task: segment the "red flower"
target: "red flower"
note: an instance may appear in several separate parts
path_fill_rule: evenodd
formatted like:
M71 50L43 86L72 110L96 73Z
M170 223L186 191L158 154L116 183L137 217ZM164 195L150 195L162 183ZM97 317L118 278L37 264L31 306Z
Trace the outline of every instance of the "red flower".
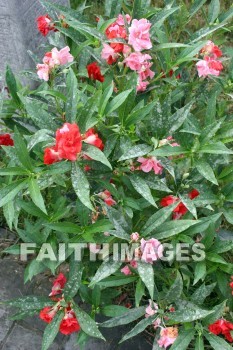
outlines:
M46 148L44 151L44 164L45 164L49 165L54 163L60 161L61 159L57 150L55 146L54 147Z
M39 315L40 319L47 323L50 323L53 319L56 313L57 312L53 309L54 308L49 306L47 307L46 307L41 310Z
M55 30L55 28L54 24L48 14L42 16L39 16L37 19L37 27L39 31L40 31L43 36L46 36L49 32L50 31Z
M191 200L197 197L198 195L199 197L199 193L200 194L198 190L194 189L188 194L188 195Z
M218 320L209 326L208 328L210 332L216 335L220 335L220 334L224 335L226 339L230 342L233 342L233 339L231 335L231 331L233 330L233 324L224 319L219 319L221 320Z
M178 202L178 198L174 196L170 195L168 196L167 196L161 199L160 204L163 208L164 207L174 204L177 200Z
M124 50L124 44L120 43L111 43L110 46L114 49L115 53L122 53Z
M116 201L112 198L111 193L107 190L104 191L99 193L99 195L104 201L108 206L112 206L116 204Z
M99 137L98 133L95 133L94 129L93 128L89 128L91 129L88 129L83 137L83 141L86 143L90 144L100 149L101 150L103 150L104 146L104 145L102 141Z
M56 146L55 146L58 151L59 155L60 158L67 159L73 161L77 160L77 154L80 153L82 146L81 133L80 135L79 127L75 124L65 123L62 128L57 130L56 133Z
M50 294L49 295L49 296L53 296L59 294L61 294L63 289L64 289L66 282L67 281L66 278L63 273L60 273L54 281L53 284L52 290Z
M70 333L76 332L80 330L80 326L75 315L73 311L68 311L65 316L61 322L60 327L60 329L59 329L62 334L67 335L72 334Z
M101 71L100 68L96 62L94 62L86 66L87 69L89 78L93 80L97 80L101 82L104 82L104 77L105 76L101 75Z
M14 146L14 142L13 139L12 139L10 134L1 134L0 137L0 145L9 146Z

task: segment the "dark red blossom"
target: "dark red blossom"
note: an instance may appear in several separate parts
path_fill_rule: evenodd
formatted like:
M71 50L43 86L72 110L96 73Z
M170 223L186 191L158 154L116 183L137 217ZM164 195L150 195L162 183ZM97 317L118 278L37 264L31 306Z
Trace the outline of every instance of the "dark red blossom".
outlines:
M12 139L10 134L1 134L0 137L0 147L1 145L8 146L14 146L14 142L13 139Z
M66 282L67 281L66 278L63 273L60 273L54 281L53 284L52 290L50 294L49 295L49 296L53 296L59 294L61 294L63 289L64 289Z
M74 312L72 310L66 312L65 316L61 322L60 327L59 329L62 334L67 335L68 335L74 332L78 332L80 330L80 326Z
M94 62L86 66L88 74L88 75L90 79L95 80L97 80L101 82L104 82L104 77L101 73L101 72L100 68L96 62Z
M54 24L48 14L42 16L39 16L37 19L37 27L39 31L40 31L43 36L46 36L49 32L50 31L54 31L56 30Z

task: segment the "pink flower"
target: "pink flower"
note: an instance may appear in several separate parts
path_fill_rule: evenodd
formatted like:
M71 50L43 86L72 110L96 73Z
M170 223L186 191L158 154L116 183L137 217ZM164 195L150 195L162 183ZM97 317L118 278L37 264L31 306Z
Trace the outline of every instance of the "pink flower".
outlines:
M142 171L147 173L151 171L153 168L154 173L157 174L161 174L163 169L163 168L160 162L154 157L144 158L145 157L140 157L136 160L140 163L141 163L140 168Z
M130 237L132 239L130 240L137 241L138 241L140 236L138 232L133 232L135 233L132 233Z
M175 327L168 327L166 328L162 328L160 334L161 337L160 338L158 341L158 344L160 347L164 347L165 349L169 346L174 343L178 335L178 329Z
M130 24L131 20L131 16L128 14L127 13L124 17L122 14L119 14L117 19L115 23L116 23L120 26L124 26L125 24L125 19L128 24Z
M101 56L105 61L106 59L107 63L111 65L112 64L116 61L119 56L119 54L115 52L115 50L109 45L105 43L104 42L103 47L101 54Z
M47 81L49 80L49 76L50 70L49 66L45 64L37 64L37 74L41 80Z
M135 269L138 267L137 261L133 260L130 262L130 266Z
M153 261L157 261L159 258L160 260L163 255L163 246L161 243L161 242L154 238L152 238L147 241L142 238L140 242L141 243L141 247L142 255L141 260L146 261L144 262L153 264Z
M215 59L222 56L222 52L217 45L216 45L211 41L209 40L205 46L201 49L200 54L209 56L214 58Z
M151 23L146 19L139 19L141 20L134 19L132 22L131 26L129 28L129 44L132 45L135 51L141 51L145 49L149 49L153 46L150 40L150 36L149 32L151 25Z
M138 92L142 92L146 90L147 86L148 84L149 86L149 82L147 81L143 81L140 79L139 79L136 90Z
M151 56L147 54L143 54L139 52L132 52L125 60L126 66L133 70L140 72L144 70L144 65L148 65L148 62L146 62L152 58Z
M132 273L129 267L126 265L125 267L121 269L121 272L126 275L131 275Z
M207 56L202 60L198 61L196 65L198 72L198 76L201 77L203 76L204 78L209 75L218 76L223 68L223 66L221 62L217 60L215 60Z
M150 299L149 301L149 305L147 306L146 311L145 317L148 318L150 316L152 316L157 313L158 308L158 304L157 304Z
M99 244L94 243L90 243L89 246L89 248L90 252L95 254L99 253L100 249L101 249L101 245Z
M161 319L159 318L157 318L153 323L154 328L155 330L159 327L161 323Z
M70 52L70 48L67 46L58 51L58 49L57 48L53 48L51 51L52 55L52 59L56 65L64 65L68 63L73 62L74 58L69 52Z

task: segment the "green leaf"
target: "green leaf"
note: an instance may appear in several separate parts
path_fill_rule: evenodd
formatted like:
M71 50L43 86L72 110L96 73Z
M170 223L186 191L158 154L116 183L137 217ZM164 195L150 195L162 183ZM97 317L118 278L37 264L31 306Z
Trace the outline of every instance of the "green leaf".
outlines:
M210 334L206 332L205 335L205 337L208 341L214 350L232 350L232 346L229 344L223 339L218 336L214 335L215 334Z
M10 176L19 175L28 175L28 171L20 167L7 167L9 168L4 168L0 169L0 176L7 176L12 175Z
M105 315L105 316L112 317L120 316L126 313L129 310L125 307L120 305L108 305L101 308L101 313Z
M141 306L133 309L128 310L124 315L113 318L102 323L101 324L100 326L102 327L109 328L124 325L128 324L136 320L142 316L145 315L145 306Z
M151 216L142 228L141 231L143 234L143 236L145 236L149 234L153 231L158 227L164 223L169 217L174 209L177 205L177 203L174 204L166 207L165 207L159 210Z
M75 304L73 308L81 328L84 332L92 337L99 338L105 340L105 339L101 333L100 332L95 321L84 311L76 305Z
M218 185L218 183L214 173L210 165L206 162L202 160L198 160L196 167L199 173L205 178L209 181L215 184L216 185Z
M194 16L205 3L208 0L195 0L191 7L189 13L190 11L190 17Z
M203 323L206 327L207 326L213 323L220 318L221 318L224 312L226 305L226 301L225 299L222 303L217 305L213 307L212 308L213 313L209 315L203 319Z
M93 287L95 284L119 270L122 264L122 262L118 261L104 261L101 265L96 272L95 276L92 279L89 285L89 287Z
M141 279L147 288L149 292L151 298L153 301L154 293L154 274L153 267L150 263L146 263L139 261L138 262L138 268L137 266L138 273Z
M203 279L206 273L206 262L204 261L199 261L201 262L197 262L195 266L194 276L194 280L193 285L194 285L201 279Z
M170 288L168 292L164 298L166 302L167 303L171 303L175 301L180 298L181 295L183 290L183 281L181 276L178 270L177 273L176 279Z
M141 279L139 279L136 286L135 295L135 306L139 308L140 302L142 298L145 294L145 286Z
M28 151L24 141L19 132L17 128L15 126L14 141L14 145L16 153L20 161L25 168L32 172L33 171L33 167Z
M156 238L158 239L162 239L166 238L171 237L179 233L184 231L190 227L200 222L199 220L177 220L175 221L165 222L162 226L156 230Z
M64 222L54 223L45 223L44 225L52 230L60 232L65 233L79 234L83 232L82 228L79 225L72 222L66 222L62 221Z
M39 143L46 141L52 143L54 143L54 138L50 135L51 133L51 131L46 129L43 129L39 130L31 136L30 141L28 143L28 147L27 147L29 151L36 145Z
M81 202L88 208L92 210L94 210L94 209L90 200L90 188L89 183L84 173L80 168L77 163L72 163L71 179L74 190Z
M78 96L77 79L72 68L70 66L67 76L66 87L67 85L67 97L65 113L66 113L66 121L72 123L76 121L77 108Z
M9 306L15 308L20 308L24 310L25 311L34 309L38 309L39 310L47 306L51 306L55 304L51 299L44 297L30 296L28 296L11 300L10 300L3 302L5 303Z
M219 16L219 20L220 24L222 22L227 22L233 15L233 9L232 6L229 10L224 13L223 13Z
M170 134L174 134L174 132L180 128L190 113L191 108L193 103L189 103L183 107L182 108L177 110L169 119L171 126L168 132L169 136Z
M156 207L157 207L153 197L151 193L151 191L145 180L136 175L133 175L129 178L135 190L152 205Z
M214 312L211 310L205 310L200 308L196 305L192 303L188 302L185 301L180 309L166 315L169 317L169 323L170 321L178 323L182 322L183 323L191 322L197 320L202 319Z
M195 218L196 220L197 218L197 213L195 205L192 199L191 201L187 196L181 195L179 195L179 199L180 198L182 202L190 212Z
M129 95L131 93L132 89L130 89L123 92L122 92L115 97L108 103L106 107L105 114L108 115L110 114L122 105Z
M47 212L45 206L44 200L41 194L39 186L36 180L32 178L29 181L29 190L31 198L34 203L39 209L46 214L47 214Z
M136 281L139 278L135 276L131 276L119 275L117 276L112 276L108 277L103 280L99 282L98 281L98 286L102 288L101 289L112 287L117 287L126 285Z
M185 150L185 149L180 146L175 146L173 147L169 145L165 145L157 149L150 153L151 156L158 156L165 157L169 156L185 154L189 152Z
M191 299L192 302L199 305L203 304L204 300L211 294L214 289L216 285L216 283L213 283L209 285L205 285L205 283L204 283L192 294Z
M226 264L227 266L228 262L227 264L226 260L223 259L222 256L219 255L215 253L208 252L206 255L206 259L212 262L218 263L221 264Z
M190 45L190 47L184 49L177 58L176 64L179 64L183 62L188 61L194 57L202 48L206 43L206 41L202 41L195 44Z
M153 23L153 27L151 28L151 32L155 31L154 30L154 28L160 28L166 19L175 12L181 8L177 6L177 7L170 8L166 8L162 9L154 16L153 17L151 21Z
M119 344L125 341L130 338L131 338L144 331L147 327L148 326L152 324L154 318L150 317L142 319L139 323L137 323L135 327L130 331L120 340Z
M124 123L126 127L128 127L132 125L134 125L140 121L142 121L152 110L157 102L158 101L154 101L150 103L149 103L141 108L134 111L128 116L127 117L125 123Z
M26 202L22 200L17 200L17 203L19 206L21 208L31 215L41 218L45 220L48 220L48 216L43 212L32 202Z
M104 114L106 106L109 100L112 95L113 91L113 84L111 81L111 84L107 87L106 88L104 91L102 96L100 100L99 109L99 115L102 117Z
M195 345L195 349L193 350L205 350L204 347L204 341L202 336L200 334L196 339Z
M27 186L28 180L21 180L13 182L12 183L0 189L0 207L4 206L5 205L9 202L13 200L17 194Z
M217 142L215 143L210 143L205 145L200 148L199 152L202 153L219 154L233 154L233 151L229 149L221 142Z
M94 146L89 144L85 144L84 146L83 144L83 151L86 155L95 160L100 162L105 165L111 169L112 169L112 167L110 163L103 152L98 149L98 148Z
M119 161L124 161L122 160L130 159L143 156L148 154L152 149L152 146L150 146L146 144L139 144L132 147L125 152L124 153L119 159Z
M7 65L6 72L6 83L10 93L14 101L18 106L19 104L20 106L21 102L17 94L17 85L15 77L9 65Z
M82 276L83 268L81 263L73 260L70 265L69 277L68 282L67 282L63 291L63 292L65 299L65 300L69 300L73 298L77 293L81 284L82 280Z
M220 1L218 0L211 0L211 2L208 8L208 19L209 23L213 23L217 18L219 16L220 10Z
M85 228L85 232L86 234L90 234L104 232L108 231L113 229L113 225L112 224L109 220L103 219L102 219L95 222L91 225Z
M172 345L170 349L171 350L184 350L188 349L188 347L190 343L194 337L195 333L195 329L189 329L187 330L182 330L180 331L178 336L174 343Z
M64 314L61 310L61 312L57 312L53 319L51 323L48 324L44 331L43 339L42 344L42 350L47 350L53 342L55 338L59 331L60 324L64 316Z

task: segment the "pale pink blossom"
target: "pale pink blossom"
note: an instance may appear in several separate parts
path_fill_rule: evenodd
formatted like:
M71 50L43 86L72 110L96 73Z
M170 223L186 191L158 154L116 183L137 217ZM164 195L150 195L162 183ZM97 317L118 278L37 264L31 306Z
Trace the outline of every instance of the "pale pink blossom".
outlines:
M74 58L70 53L70 48L67 46L58 51L58 49L57 48L53 48L51 51L52 55L52 60L54 61L55 65L64 65L68 63L73 62Z
M173 344L178 336L178 332L177 328L173 327L168 327L166 328L162 328L160 334L160 339L158 340L158 344L161 348L164 347L165 349L172 344Z
M163 168L160 162L154 157L144 158L145 157L140 157L136 160L140 163L141 163L140 168L142 171L147 173L153 170L155 174L161 174L163 170Z
M129 267L128 266L127 264L125 267L121 269L121 272L126 275L131 275L132 273Z
M109 45L105 43L104 42L103 47L101 54L102 59L106 60L108 64L112 64L112 63L116 62L116 61L119 56L119 54L115 52L113 48Z
M37 74L41 80L47 81L49 80L49 76L50 70L49 66L45 64L37 64Z
M124 61L125 62L127 67L128 67L132 70L134 70L138 72L141 72L144 68L143 66L145 65L147 61L151 59L152 57L148 54L143 54L139 52L134 52L130 54Z
M142 238L140 242L141 243L141 247L142 255L141 260L145 261L147 263L151 263L151 264L159 259L163 256L163 251L164 249L162 244L161 243L161 242L154 238L152 238L148 240L146 240Z
M199 77L204 77L204 78L209 75L218 76L223 68L223 66L221 62L217 60L215 60L207 56L202 60L198 61L196 65Z
M124 16L121 14L119 14L117 19L116 22L118 25L123 26L125 25L125 19L127 23L130 24L131 20L131 16L128 14L124 15Z
M130 236L131 240L136 241L138 241L140 236L138 232L133 232Z
M147 86L148 84L149 86L149 82L147 81L143 81L140 79L139 79L136 89L137 92L142 92L146 90Z
M141 51L145 49L147 49L147 50L152 48L152 44L150 40L150 35L149 31L151 26L151 23L146 19L139 19L141 20L134 19L132 22L131 26L129 28L129 44L132 45L135 51Z
M159 318L157 318L153 323L154 328L155 330L159 327L161 323L161 319Z
M145 311L146 311L145 317L148 318L150 316L152 316L157 313L158 308L158 304L157 304L150 299L149 301L149 305L147 307Z
M101 245L99 244L94 243L90 243L89 245L89 249L91 253L95 254L99 253L100 249L101 249Z
M140 71L139 72L139 76L141 80L146 80L148 78L152 79L153 78L155 74L150 68L152 65L152 63L146 61L142 66Z

